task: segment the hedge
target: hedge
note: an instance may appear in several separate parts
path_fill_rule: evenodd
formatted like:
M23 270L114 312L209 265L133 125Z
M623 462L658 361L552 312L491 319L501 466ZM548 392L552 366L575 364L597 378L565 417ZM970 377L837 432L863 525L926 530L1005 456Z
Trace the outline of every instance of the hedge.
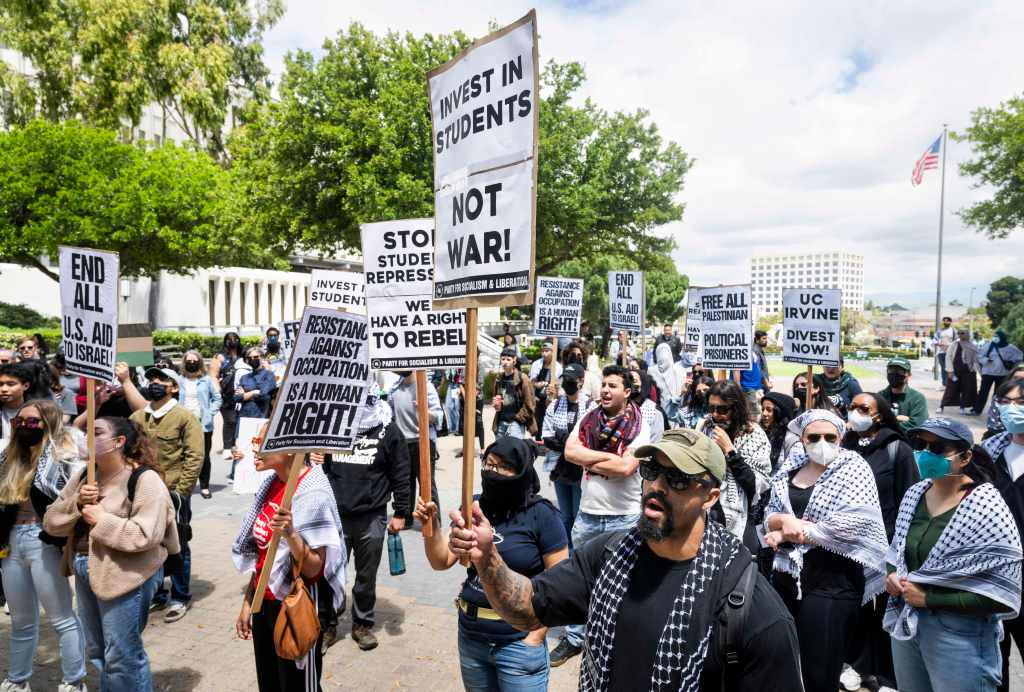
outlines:
M220 352L223 346L223 337L186 332L157 330L153 332L154 348L169 347L182 352L192 349L198 350L203 356L209 358ZM56 353L62 335L60 328L44 328L16 329L0 326L0 348L14 348L23 339L39 332L47 342L51 353ZM241 338L243 348L259 345L262 336L246 336Z
M889 348L867 347L862 348L850 347L842 349L842 354L844 358L852 360L858 360L857 353L865 353L867 359L882 359L886 360L897 357L901 357L910 360L915 360L919 357L917 349L909 350L893 349ZM777 355L781 355L781 347L775 346L770 346L764 349L766 354Z
M0 327L0 348L15 348L19 342L26 338L29 338L38 333L43 337L49 347L50 353L55 353L62 336L61 328L47 327L18 328L4 327Z

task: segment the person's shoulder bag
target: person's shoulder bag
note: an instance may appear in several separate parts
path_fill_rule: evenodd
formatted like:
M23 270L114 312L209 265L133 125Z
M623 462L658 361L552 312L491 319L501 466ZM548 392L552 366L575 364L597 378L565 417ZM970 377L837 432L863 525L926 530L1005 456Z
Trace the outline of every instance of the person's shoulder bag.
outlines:
M296 561L293 557L292 564L293 582L289 593L282 602L274 629L274 644L278 657L289 660L297 660L303 658L316 643L320 635L320 625L316 605L310 596L302 577L301 570L304 559L304 554Z

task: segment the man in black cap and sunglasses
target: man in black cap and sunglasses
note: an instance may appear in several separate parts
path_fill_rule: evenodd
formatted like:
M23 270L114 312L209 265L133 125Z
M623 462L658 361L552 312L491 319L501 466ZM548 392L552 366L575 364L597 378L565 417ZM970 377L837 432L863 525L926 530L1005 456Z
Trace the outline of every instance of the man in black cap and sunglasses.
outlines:
M494 547L492 528L476 505L469 529L458 512L450 512L454 526L449 543L456 554L471 557L490 603L505 621L522 630L586 622L586 645L580 672L580 689L608 690L667 689L794 691L802 690L795 625L775 591L753 565L751 556L738 540L717 523L707 521L707 511L717 502L727 463L719 447L706 436L689 428L667 431L659 442L637 448L643 485L641 520L633 530L606 533L577 549L571 558L530 579L509 570Z

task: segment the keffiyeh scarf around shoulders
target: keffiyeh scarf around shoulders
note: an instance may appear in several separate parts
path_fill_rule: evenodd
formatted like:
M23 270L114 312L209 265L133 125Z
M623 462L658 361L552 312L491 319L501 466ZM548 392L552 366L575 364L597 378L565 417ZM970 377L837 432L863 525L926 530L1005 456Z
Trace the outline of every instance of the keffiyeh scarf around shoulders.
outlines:
M301 480L294 495L291 509L294 528L311 549L326 548L323 578L333 590L335 610L340 607L344 596L346 554L339 515L331 486L321 466L315 464ZM245 518L232 546L232 560L240 573L254 572L258 554L253 528L256 519L268 500L269 491L276 477L275 473L265 479L257 491L253 504ZM276 599L283 600L290 588L292 579L290 552L287 541L282 540L277 551L268 584ZM295 463L299 463L301 457L297 456Z
M895 566L897 575L911 582L956 589L982 595L1010 608L1012 612L996 614L997 619L1016 618L1021 605L1022 554L1021 542L1014 519L998 490L988 482L977 486L964 497L923 564L918 570L908 573L905 558L907 534L917 507L932 484L932 480L924 480L911 487L902 500L896 524L893 541L886 555L886 562ZM906 640L913 638L917 631L917 612L900 597L889 597L882 627L895 639Z
M723 527L713 521L707 521L700 547L675 599L659 641L655 656L650 687L652 691L666 691L696 692L699 688L700 678L714 626L714 596L719 592L718 583L732 561L741 551L741 543ZM620 607L644 541L637 530L633 529L624 537L604 564L594 586L591 596L578 688L585 692L605 692L610 683L616 626Z
M849 450L841 450L840 455L829 465L816 482L802 519L813 524L808 530L810 543L797 545L793 550L776 552L772 569L794 576L799 589L801 571L806 553L815 548L824 549L856 562L864 567L865 584L862 605L884 591L884 557L888 544L874 476L868 463L857 453ZM789 475L811 461L801 447L796 447L771 478L771 498L765 512L766 521L773 514L794 514L789 497Z
M589 449L621 455L639 433L642 425L642 414L640 408L631 401L627 401L623 410L619 415L609 418L605 413L602 407L598 406L587 412L580 424L580 439Z

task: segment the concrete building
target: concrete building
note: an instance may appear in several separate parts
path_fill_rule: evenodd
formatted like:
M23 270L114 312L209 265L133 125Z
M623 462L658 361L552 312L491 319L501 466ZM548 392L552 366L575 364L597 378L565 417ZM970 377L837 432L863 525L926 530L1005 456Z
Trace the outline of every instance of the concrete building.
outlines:
M784 288L837 288L842 290L842 305L845 310L864 311L863 270L863 256L845 252L815 253L752 257L750 261L750 279L752 290L752 302L756 315L782 312L782 294Z

